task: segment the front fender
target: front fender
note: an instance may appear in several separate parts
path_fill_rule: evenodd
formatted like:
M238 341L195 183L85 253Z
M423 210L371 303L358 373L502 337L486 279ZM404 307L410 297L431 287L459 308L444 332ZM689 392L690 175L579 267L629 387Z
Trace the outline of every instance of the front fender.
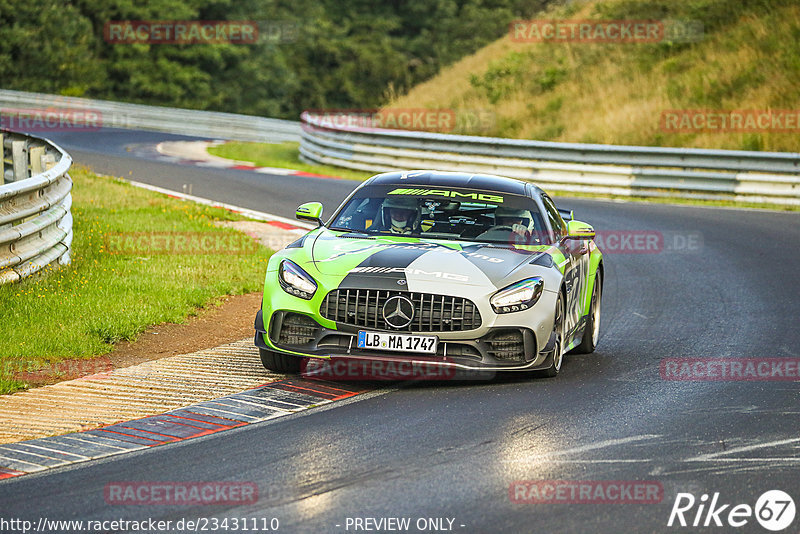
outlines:
M583 315L587 315L590 311L591 297L594 289L594 285L597 279L597 272L602 269L603 254L602 253L593 240L588 245L590 257L587 284L587 289L583 305ZM602 288L602 276L601 278L601 290Z

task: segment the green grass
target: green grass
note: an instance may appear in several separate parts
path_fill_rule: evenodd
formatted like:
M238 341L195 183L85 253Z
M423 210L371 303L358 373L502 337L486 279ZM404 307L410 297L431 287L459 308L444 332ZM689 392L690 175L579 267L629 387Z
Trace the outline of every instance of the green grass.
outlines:
M257 166L262 166L292 169L322 175L362 181L375 174L367 172L359 171L324 165L309 164L299 160L299 143L295 142L274 143L228 142L211 148L207 150L212 155L235 160L252 162Z
M74 182L73 195L74 237L71 264L60 269L35 275L18 283L0 287L0 393L9 393L27 386L13 377L16 371L34 371L64 359L89 358L109 352L117 341L134 339L149 325L167 322L183 322L200 307L212 305L219 296L248 293L262 289L264 272L271 251L248 241L248 253L183 254L109 253L111 234L151 232L203 232L215 238L232 240L251 239L234 230L215 226L213 221L242 219L227 211L178 200L131 186L119 180L99 177L76 166L71 174Z

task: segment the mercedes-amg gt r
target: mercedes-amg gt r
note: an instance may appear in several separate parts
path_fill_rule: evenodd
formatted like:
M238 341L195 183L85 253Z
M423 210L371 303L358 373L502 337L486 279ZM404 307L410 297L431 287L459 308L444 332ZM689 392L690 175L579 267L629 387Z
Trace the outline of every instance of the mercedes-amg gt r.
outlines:
M541 188L523 181L490 175L426 171L387 172L370 178L352 192L326 223L321 219L322 205L314 201L298 207L297 218L314 222L319 226L271 257L267 268L262 307L255 319L255 340L265 367L276 372L297 372L304 358L416 362L452 370L487 371L535 371L551 377L559 373L565 352L592 353L598 341L603 277L603 257L593 240L595 233L591 226L573 219L571 212L560 211Z

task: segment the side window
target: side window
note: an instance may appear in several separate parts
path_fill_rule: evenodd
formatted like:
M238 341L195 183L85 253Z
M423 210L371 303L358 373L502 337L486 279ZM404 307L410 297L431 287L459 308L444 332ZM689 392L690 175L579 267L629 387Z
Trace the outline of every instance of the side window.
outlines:
M555 232L554 241L560 240L567 232L567 228L554 203L547 195L543 195L542 197L546 212L554 232Z
M380 199L373 199L369 198L361 199L356 198L351 201L332 225L332 226L340 228L362 231L371 225L378 207L380 206Z

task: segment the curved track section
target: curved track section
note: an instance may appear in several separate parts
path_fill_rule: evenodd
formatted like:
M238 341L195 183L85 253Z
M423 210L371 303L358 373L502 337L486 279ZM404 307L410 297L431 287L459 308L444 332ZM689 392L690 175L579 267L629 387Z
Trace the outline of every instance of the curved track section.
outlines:
M800 502L799 381L688 381L663 379L659 370L664 358L777 358L796 362L800 357L800 301L797 297L797 274L800 270L800 214L565 199L561 202L602 232L661 232L666 246L648 253L607 253L603 322L597 353L566 358L561 375L555 380L501 379L486 383L409 384L397 390L185 442L0 483L0 500L6 517L76 519L279 518L281 532L347 532L348 519L399 517L453 519L452 530L467 532L664 532L677 493L720 494L720 503L753 505L764 491L781 488ZM99 152L56 138L76 159L98 170L168 187L194 177L194 194L286 216L301 201L319 199L331 209L355 184L351 182L263 176L183 167L134 158L118 148L154 134L126 133L107 137ZM236 481L257 483L262 497L256 502L237 506L115 506L104 500L104 488L114 481ZM513 483L520 480L653 481L663 487L663 498L655 504L513 503ZM693 250L678 250L678 236L700 235ZM752 516L743 531L762 531ZM686 519L694 520L696 505Z
M49 137L72 155L76 163L90 166L95 172L117 176L181 192L184 184L192 184L192 195L294 219L294 209L311 197L324 201L329 211L336 207L356 185L354 181L298 176L272 175L242 170L183 165L157 153L156 146L159 142L175 140L196 140L200 138L149 132L105 129L99 132L55 133Z

